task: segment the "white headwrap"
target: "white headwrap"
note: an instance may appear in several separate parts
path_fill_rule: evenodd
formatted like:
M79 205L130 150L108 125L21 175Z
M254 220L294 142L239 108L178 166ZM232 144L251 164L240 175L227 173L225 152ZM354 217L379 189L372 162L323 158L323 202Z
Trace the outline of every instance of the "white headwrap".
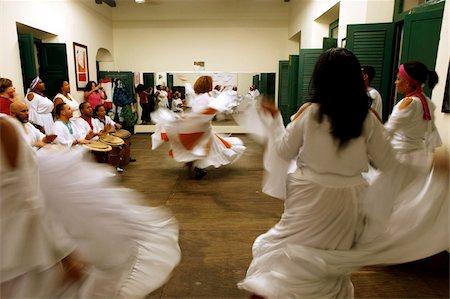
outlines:
M31 83L28 89L27 88L27 93L28 93L36 86L40 79L38 75Z

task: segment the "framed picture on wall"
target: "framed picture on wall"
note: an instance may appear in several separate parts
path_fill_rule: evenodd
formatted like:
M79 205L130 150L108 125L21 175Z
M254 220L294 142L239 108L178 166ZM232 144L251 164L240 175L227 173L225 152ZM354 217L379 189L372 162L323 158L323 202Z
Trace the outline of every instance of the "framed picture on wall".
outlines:
M79 44L74 42L73 44L74 56L75 67L76 77L76 82L77 90L81 90L84 89L87 84L89 80L88 59L88 55L87 46Z

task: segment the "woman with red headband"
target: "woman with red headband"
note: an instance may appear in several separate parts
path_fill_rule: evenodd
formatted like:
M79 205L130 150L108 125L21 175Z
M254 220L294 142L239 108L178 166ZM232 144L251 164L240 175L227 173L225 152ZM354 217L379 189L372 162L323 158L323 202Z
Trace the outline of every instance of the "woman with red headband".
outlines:
M385 127L391 135L391 143L394 148L398 152L398 156L404 161L407 156L410 159L412 155L416 157L421 156L421 153L431 151L442 144L440 137L435 127L433 114L435 106L422 90L422 87L426 81L430 89L434 88L438 81L438 77L435 71L429 71L423 63L416 61L411 61L400 65L397 76L396 85L397 91L405 96L394 108L390 117ZM422 159L415 159L414 160L419 161Z

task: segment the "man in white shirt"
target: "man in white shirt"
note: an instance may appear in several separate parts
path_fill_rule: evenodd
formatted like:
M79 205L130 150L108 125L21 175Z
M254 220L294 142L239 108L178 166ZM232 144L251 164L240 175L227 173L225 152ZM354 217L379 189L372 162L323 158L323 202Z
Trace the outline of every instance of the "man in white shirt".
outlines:
M90 142L88 141L94 137L94 133L83 134L71 119L73 114L73 112L69 105L63 103L56 105L55 111L58 118L55 122L53 126L53 132L58 135L56 142L60 144L66 145L70 147L79 144L85 144Z
M85 102L80 104L79 109L81 113L81 117L74 120L74 123L82 136L86 136L89 134L93 136L89 139L98 140L100 135L104 132L108 132L111 128L111 124L106 124L102 130L100 124L96 121L94 121L93 114L93 110L89 102Z
M29 145L36 149L36 150L48 144L53 142L57 136L53 134L46 135L41 132L32 125L29 121L29 111L27 106L24 102L16 101L11 104L10 109L11 116L15 118L23 124L27 137Z
M361 67L362 73L363 73L363 77L366 87L368 96L372 99L372 103L371 108L379 115L377 115L380 120L382 120L382 116L383 108L382 98L379 92L371 86L371 83L375 76L375 70L372 66L366 65Z

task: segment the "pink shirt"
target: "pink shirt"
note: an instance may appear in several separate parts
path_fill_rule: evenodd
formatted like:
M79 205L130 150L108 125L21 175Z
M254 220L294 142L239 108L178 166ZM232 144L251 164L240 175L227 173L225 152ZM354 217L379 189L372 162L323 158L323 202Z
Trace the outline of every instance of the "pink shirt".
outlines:
M102 104L102 97L101 93L94 92L88 97L88 101L93 109L97 106Z

